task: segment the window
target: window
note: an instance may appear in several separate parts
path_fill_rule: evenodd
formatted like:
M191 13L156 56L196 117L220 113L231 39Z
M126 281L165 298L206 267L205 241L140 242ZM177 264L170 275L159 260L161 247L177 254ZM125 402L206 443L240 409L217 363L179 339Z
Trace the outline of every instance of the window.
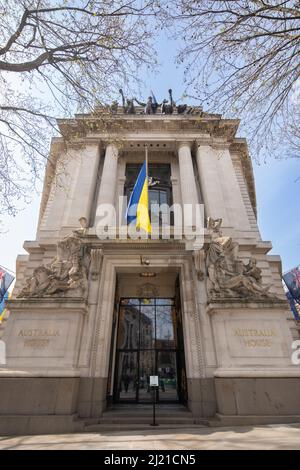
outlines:
M148 166L149 188L149 203L150 217L152 216L151 222L153 222L153 217L161 223L163 219L163 213L167 211L167 207L172 205L172 196L171 173L170 164L158 164L150 163ZM129 200L132 191L138 175L141 168L142 164L126 164L126 173L125 194ZM158 212L152 207L152 213L150 208L153 204L161 206L163 204L167 205ZM173 225L173 214L171 214L171 219L170 224Z

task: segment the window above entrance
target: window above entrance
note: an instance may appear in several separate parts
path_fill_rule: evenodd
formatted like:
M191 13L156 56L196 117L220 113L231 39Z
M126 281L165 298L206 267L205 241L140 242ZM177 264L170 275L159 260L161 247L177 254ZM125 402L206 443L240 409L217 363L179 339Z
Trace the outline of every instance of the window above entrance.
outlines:
M171 169L170 164L164 164L150 163L148 166L149 188L149 206L152 216L161 223L163 220L163 215L165 211L167 214L166 206L172 206L172 196L171 173ZM126 164L126 179L124 191L129 201L129 199L141 168L142 164ZM154 207L158 205L162 208L158 212ZM173 218L171 213L171 219L170 224L173 225Z

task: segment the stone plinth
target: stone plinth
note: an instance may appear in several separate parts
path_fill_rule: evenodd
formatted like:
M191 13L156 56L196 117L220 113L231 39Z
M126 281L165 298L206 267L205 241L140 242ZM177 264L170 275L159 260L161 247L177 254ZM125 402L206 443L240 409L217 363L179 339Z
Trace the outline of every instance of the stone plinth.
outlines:
M80 345L84 318L87 312L87 306L81 299L69 298L38 298L14 300L9 301L10 317L2 339L6 343L7 358L6 365L0 369L0 394L2 398L0 405L0 433L12 434L46 432L68 432L76 430L76 423L74 419L77 414L77 406L80 384L80 374L77 369L78 352Z
M13 300L9 302L10 318L2 339L6 344L7 360L6 369L43 371L47 370L53 375L57 372L75 370L77 366L77 358L82 332L84 317L87 312L86 304L81 299L67 298L39 298L35 299L27 299Z
M300 403L297 398L300 392L300 367L292 364L291 356L293 339L286 320L286 305L284 301L270 299L252 302L237 300L227 300L212 302L207 309L212 318L218 366L214 373L217 404L217 408L220 415L231 416L257 416L259 421L260 417L269 416L283 416L300 414Z

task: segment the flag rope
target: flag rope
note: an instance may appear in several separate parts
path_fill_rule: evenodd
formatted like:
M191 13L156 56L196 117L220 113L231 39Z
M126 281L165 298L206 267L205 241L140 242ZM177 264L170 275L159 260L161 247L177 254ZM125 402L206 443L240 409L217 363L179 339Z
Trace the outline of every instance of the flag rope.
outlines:
M2 268L7 271L15 275L16 273L13 271L0 264L0 268Z

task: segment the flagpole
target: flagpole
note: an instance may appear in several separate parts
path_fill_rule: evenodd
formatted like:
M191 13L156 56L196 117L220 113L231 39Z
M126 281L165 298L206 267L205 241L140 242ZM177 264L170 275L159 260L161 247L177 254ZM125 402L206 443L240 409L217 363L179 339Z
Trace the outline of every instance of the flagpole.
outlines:
M146 168L146 172L147 184L147 188L148 186L148 147L146 143L145 146L145 154Z
M146 170L146 176L147 188L148 198L149 196L149 186L148 169L148 146L146 142L145 147L145 154ZM149 214L149 199L148 201L148 207L147 209ZM147 237L147 242L149 239L149 237Z

